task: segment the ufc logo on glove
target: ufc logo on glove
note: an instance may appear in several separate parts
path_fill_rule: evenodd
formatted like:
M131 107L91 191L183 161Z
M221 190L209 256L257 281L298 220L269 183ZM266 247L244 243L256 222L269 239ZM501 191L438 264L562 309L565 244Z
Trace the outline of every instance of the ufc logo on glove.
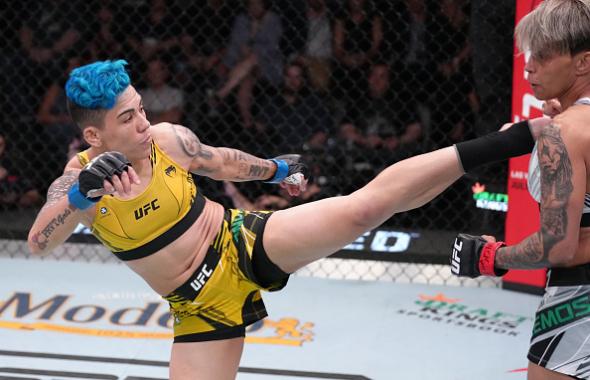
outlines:
M451 261L451 272L456 275L459 275L460 271L460 263L461 261L459 256L458 255L460 251L461 251L463 246L463 242L462 241L458 241L458 238L456 238L453 247L453 249Z

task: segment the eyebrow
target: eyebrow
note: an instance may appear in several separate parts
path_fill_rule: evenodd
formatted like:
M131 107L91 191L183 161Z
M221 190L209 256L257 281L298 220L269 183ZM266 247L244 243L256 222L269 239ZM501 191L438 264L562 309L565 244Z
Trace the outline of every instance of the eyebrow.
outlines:
M120 113L117 117L118 118L122 116L127 113L133 113L135 110L135 108L128 108ZM139 105L142 106L143 104L143 100L141 97L140 100Z
M127 113L131 113L135 111L135 109L133 108L129 108L131 109L127 109L122 112L118 115L117 116L118 119L120 117Z

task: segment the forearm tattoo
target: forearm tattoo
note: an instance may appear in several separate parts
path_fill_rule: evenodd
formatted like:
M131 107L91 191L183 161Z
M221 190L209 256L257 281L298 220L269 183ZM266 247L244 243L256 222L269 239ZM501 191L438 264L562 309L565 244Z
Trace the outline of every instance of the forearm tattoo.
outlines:
M31 241L38 247L42 250L46 248L50 239L56 228L66 223L66 220L75 212L76 208L72 205L68 205L65 210L50 221L41 231L36 233L32 236Z
M261 159L250 154L235 149L227 148L219 148L225 163L237 167L237 175L230 180L262 180L270 178L275 168L275 164L269 160Z
M47 193L47 197L46 202L43 208L56 204L59 200L66 196L71 187L78 179L79 172L75 170L71 170L64 172L64 174L55 180L50 186Z
M568 224L568 217L567 208L570 197L573 191L573 184L572 180L573 174L572 165L565 145L561 137L559 128L553 125L544 128L538 142L539 161L541 176L541 228L539 232L517 245L500 249L496 257L496 266L507 269L513 268L518 269L530 269L550 267L549 255L554 246L563 240L566 236Z
M225 148L216 149L221 153L223 159L224 167L237 168L233 171L232 178L224 178L228 180L241 181L263 179L267 179L272 175L275 165L270 161L258 158L254 156L235 149ZM213 153L201 143L197 136L187 128L177 125L172 125L172 127L178 143L184 153L191 158L201 158L201 162L212 161L214 157ZM201 175L208 175L216 171L210 168L206 165L202 165L193 173Z

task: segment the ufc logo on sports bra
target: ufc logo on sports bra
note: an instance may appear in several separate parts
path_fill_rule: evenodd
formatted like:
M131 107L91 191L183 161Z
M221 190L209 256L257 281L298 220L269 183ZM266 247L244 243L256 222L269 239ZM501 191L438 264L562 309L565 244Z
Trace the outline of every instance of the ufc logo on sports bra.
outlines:
M158 199L157 198L135 210L134 211L134 215L136 220L138 220L148 215L149 211L151 210L155 211L161 207L157 204Z
M213 271L211 270L207 270L207 264L204 264L203 267L200 272L196 277L190 284L192 288L196 291L199 291L211 275Z

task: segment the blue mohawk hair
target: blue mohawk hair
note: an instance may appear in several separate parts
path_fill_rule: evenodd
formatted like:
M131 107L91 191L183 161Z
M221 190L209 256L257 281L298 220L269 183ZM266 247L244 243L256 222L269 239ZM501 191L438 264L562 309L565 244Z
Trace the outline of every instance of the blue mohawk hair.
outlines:
M79 67L71 71L69 78L65 86L66 94L70 101L83 108L96 109L111 109L115 104L117 96L127 88L130 83L130 78L124 66L128 63L124 60L106 61L99 61Z

